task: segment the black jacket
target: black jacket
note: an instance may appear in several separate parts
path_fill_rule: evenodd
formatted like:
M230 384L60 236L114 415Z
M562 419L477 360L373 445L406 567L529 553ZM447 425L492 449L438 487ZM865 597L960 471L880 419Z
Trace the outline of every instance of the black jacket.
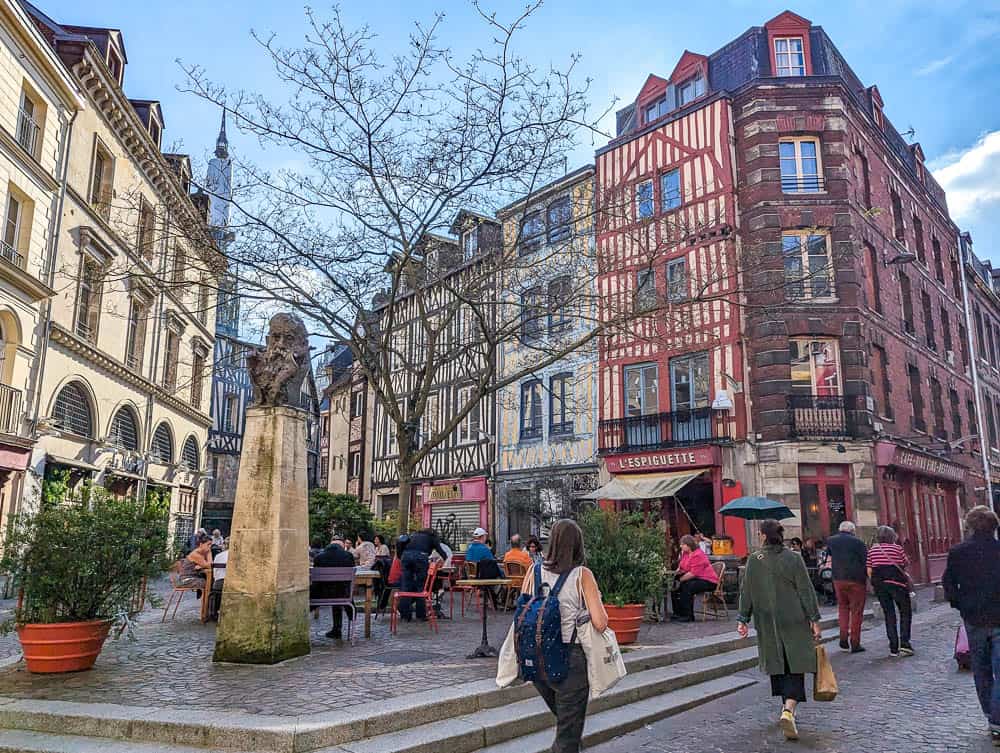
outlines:
M443 559L447 559L448 553L442 548L440 540L436 533L431 534L419 531L410 535L409 541L406 545L404 552L415 552L430 555L432 551L437 551Z
M341 545L332 543L322 550L313 560L313 567L355 567L355 562L353 555L345 550ZM347 596L347 583L327 583L321 582L310 584L310 597L315 598L338 598Z
M953 607L959 610L963 619L971 625L986 627L1000 627L1000 541L988 535L974 535L968 539L952 548L948 553L947 567L942 579L942 584L947 598Z
M867 571L866 567L867 547L856 535L848 533L839 533L830 537L826 542L832 561L833 581L850 581L863 584L867 583Z

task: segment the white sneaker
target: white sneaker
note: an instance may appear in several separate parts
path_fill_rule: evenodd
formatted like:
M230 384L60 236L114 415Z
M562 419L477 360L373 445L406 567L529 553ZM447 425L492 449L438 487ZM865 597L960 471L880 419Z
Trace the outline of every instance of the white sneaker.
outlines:
M798 740L799 736L794 715L791 711L784 709L779 720L779 724L786 739L787 740Z

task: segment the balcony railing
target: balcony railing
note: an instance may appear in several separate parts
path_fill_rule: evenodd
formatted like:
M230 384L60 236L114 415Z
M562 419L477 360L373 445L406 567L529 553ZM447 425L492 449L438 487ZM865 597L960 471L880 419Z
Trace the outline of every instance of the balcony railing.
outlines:
M0 433L12 435L19 435L21 430L22 408L22 391L0 383Z
M780 177L782 192L787 193L797 193L801 194L816 193L820 193L825 191L825 182L823 176L793 175L789 175Z
M16 134L16 138L18 142L27 152L33 156L37 154L36 149L39 142L41 131L40 125L23 109L19 109Z
M797 395L788 395L788 406L790 417L791 435L797 438L846 439L856 436L856 423L854 415L856 403L855 396Z
M25 268L25 260L24 256L17 252L18 251L5 242L0 241L0 258L22 270Z
M731 438L719 432L710 407L604 420L600 422L600 453L613 453L682 447L700 444L729 442Z

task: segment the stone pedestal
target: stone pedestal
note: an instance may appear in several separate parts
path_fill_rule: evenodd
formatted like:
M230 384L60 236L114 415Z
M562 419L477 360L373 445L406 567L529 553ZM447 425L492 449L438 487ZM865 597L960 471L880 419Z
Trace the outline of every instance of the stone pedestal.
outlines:
M248 408L234 509L228 561L213 660L255 664L271 664L310 653L308 610L309 590L306 416L302 411L285 406Z

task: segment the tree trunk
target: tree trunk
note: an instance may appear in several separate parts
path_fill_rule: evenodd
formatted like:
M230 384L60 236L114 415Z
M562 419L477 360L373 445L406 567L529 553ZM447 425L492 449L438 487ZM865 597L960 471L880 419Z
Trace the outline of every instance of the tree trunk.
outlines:
M398 498L398 522L397 531L399 535L405 534L409 532L409 524L411 512L410 505L411 490L412 468L401 459L398 465L399 493Z

